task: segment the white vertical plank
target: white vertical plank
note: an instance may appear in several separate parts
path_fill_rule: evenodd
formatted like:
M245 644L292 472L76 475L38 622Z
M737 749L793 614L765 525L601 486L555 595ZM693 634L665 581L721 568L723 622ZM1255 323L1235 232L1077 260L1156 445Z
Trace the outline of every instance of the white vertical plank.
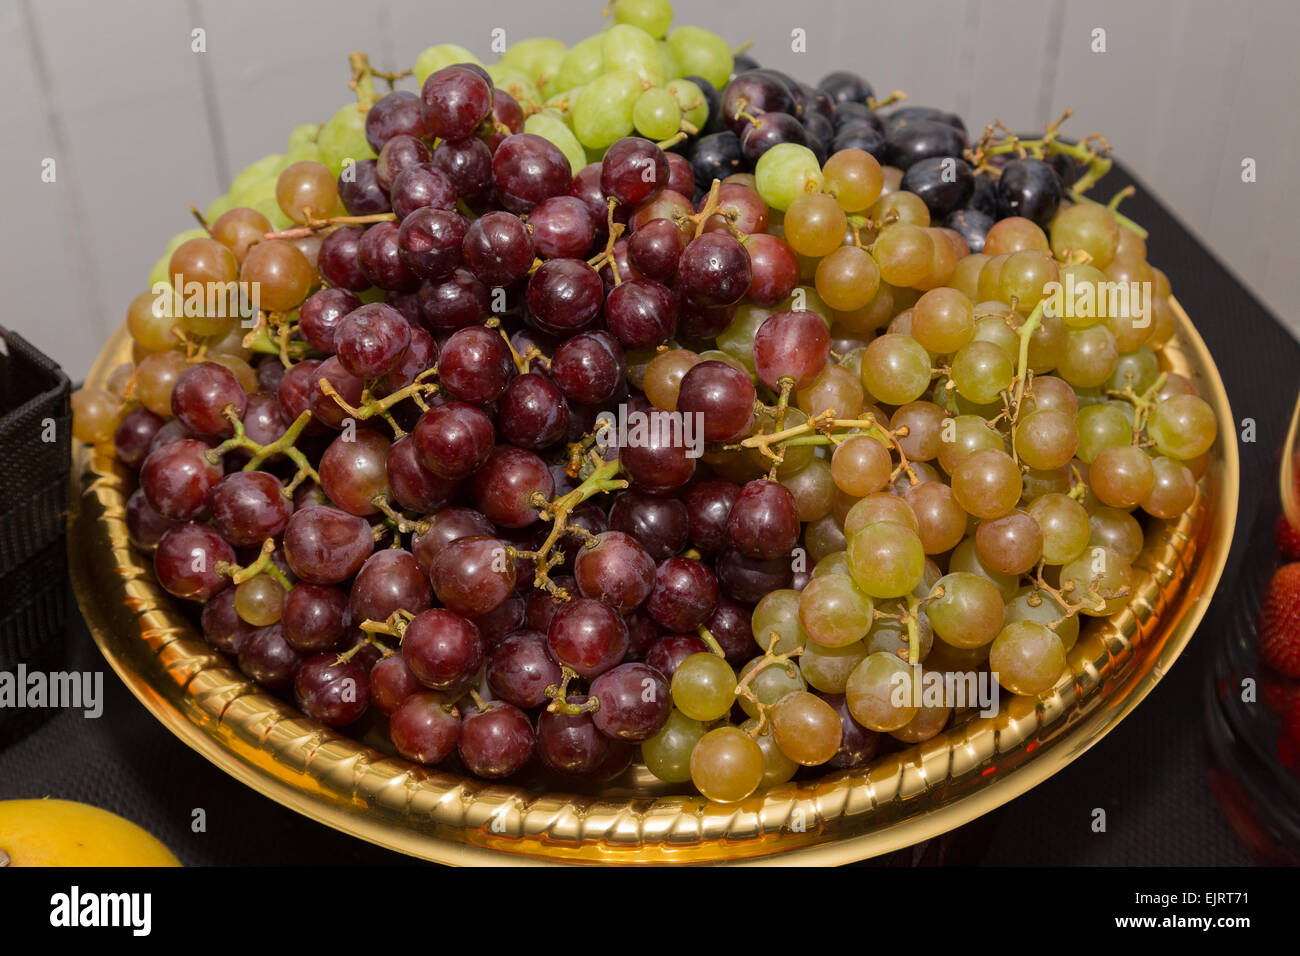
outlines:
M1048 61L1058 55L1060 21L1058 0L986 0L981 5L974 35L975 51L972 72L964 78L965 94L969 100L965 118L972 136L977 136L986 125L999 120L1010 129L1028 133L1036 131L1056 117L1042 115L1042 105L1051 72ZM1047 91L1048 111L1060 109Z

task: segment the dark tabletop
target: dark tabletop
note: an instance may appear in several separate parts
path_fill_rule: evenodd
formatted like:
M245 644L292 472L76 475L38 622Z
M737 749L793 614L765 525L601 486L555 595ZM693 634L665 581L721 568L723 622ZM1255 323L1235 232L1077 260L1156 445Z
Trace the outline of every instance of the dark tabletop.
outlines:
M1148 260L1162 269L1217 360L1237 421L1253 417L1259 429L1254 443L1241 444L1241 506L1230 560L1207 617L1172 671L1120 726L1064 770L963 833L959 858L994 865L1238 865L1250 862L1221 817L1208 788L1202 746L1201 701L1212 654L1231 609L1232 587L1261 491L1273 478L1277 454L1296 398L1300 345L1182 224L1138 182L1138 195L1124 202L1123 211L1150 231ZM173 737L132 696L105 665L75 610L68 632L68 668L105 670L104 716L90 721L77 712L61 712L32 734L0 752L0 799L48 796L90 802L130 818L160 837L186 864L392 864L412 861L310 821L233 780ZM1118 165L1093 194L1100 199L1133 181ZM195 808L206 811L206 833L190 832ZM1092 832L1093 811L1106 809L1106 833Z

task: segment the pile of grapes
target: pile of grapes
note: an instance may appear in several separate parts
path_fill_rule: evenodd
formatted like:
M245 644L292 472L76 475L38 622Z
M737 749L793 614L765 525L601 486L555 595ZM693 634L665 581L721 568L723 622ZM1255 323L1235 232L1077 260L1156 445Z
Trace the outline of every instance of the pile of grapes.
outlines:
M1130 595L1146 520L1176 518L1192 505L1217 431L1214 413L1187 378L1163 371L1159 351L1175 332L1166 277L1146 262L1142 229L1083 193L1109 167L1104 140L1062 141L1055 123L1034 141L991 126L975 140L952 113L880 103L860 77L836 72L814 88L734 55L716 34L672 23L667 0L615 0L608 29L569 48L550 38L520 41L490 68L459 47L431 47L416 62L417 95L352 54L354 103L291 136L287 153L257 161L170 247L127 315L135 360L74 397L77 437L107 447L139 480L127 508L128 532L170 594L194 603L205 637L262 687L291 694L304 714L333 728L379 721L404 758L496 780L539 769L607 781L639 758L656 777L729 802L807 772L863 766L882 749L926 741L977 707L918 693L936 676L986 673L1008 694L1038 696L1059 682L1084 618L1113 613ZM260 307L246 320L189 294L234 282L257 283ZM1139 318L1087 290L1149 282L1153 299Z

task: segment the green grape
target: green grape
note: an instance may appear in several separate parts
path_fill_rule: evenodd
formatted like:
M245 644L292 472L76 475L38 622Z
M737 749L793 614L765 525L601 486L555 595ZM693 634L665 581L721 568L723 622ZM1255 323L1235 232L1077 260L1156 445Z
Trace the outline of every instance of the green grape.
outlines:
M572 130L572 106L585 87L580 86L567 90L544 101L542 105L545 112L553 114ZM586 156L584 151L583 156L585 162Z
M753 354L754 339L759 327L774 312L769 309L745 303L739 306L732 321L715 340L718 349L740 362L752 377L756 374Z
M1033 696L1046 692L1056 683L1066 665L1065 650L1060 637L1048 627L1036 621L1017 621L1006 626L993 642L989 654L989 667L1003 687L1018 695Z
M1013 511L1023 492L1023 478L1019 467L1007 452L994 449L982 449L966 456L958 462L951 476L951 487L957 503L970 515L987 520L999 518Z
M673 8L669 0L614 0L611 9L615 22L619 24L630 24L643 30L656 39L663 39L672 22Z
M527 117L524 124L524 130L529 133L541 136L560 149L574 170L581 170L586 165L586 155L581 144L570 128L556 112L551 110L545 110Z
M1068 252L1080 250L1087 252L1098 270L1105 268L1113 258L1119 242L1119 226L1113 214L1104 207L1088 204L1078 204L1057 214L1049 226L1052 250L1058 259L1065 259Z
M1008 325L1002 314L994 315L978 315L978 308L972 341L986 341L1000 347L1012 362L1018 358L1019 342L1017 334Z
M708 104L703 92L697 84L685 78L677 78L669 81L666 88L675 96L684 120L699 129L703 129L708 117Z
M1027 586L1018 590L1015 596L1007 603L1005 619L1007 624L1022 621L1034 621L1045 625L1055 631L1061 639L1064 651L1068 652L1077 641L1080 629L1078 614L1067 614L1065 609L1052 594L1032 586Z
M581 41L569 49L561 61L558 70L550 83L544 84L543 89L544 94L549 96L562 91L585 85L597 79L605 71L604 62L604 34L598 34Z
M1143 449L1133 445L1122 445L1104 449L1097 454L1090 466L1088 483L1094 495L1105 505L1122 509L1134 508L1148 497L1154 485L1155 475L1151 460Z
M1060 273L1061 293L1051 301L1051 314L1058 315L1068 328L1082 329L1099 324L1107 317L1107 298L1104 292L1107 277L1098 267L1087 263L1072 263L1061 266Z
M282 210L276 197L276 178L268 178L245 190L233 199L235 207L245 207L255 209L268 219L275 230L286 229L294 225L293 220Z
M1091 532L1088 512L1079 502L1062 493L1049 493L1035 499L1027 507L1027 513L1038 524L1043 537L1043 559L1047 565L1055 566L1064 565L1080 555L1087 546Z
M1213 444L1217 433L1217 421L1213 408L1197 395L1181 394L1172 396L1155 404L1147 426L1148 432L1162 455L1184 461L1194 459L1206 453Z
M494 86L508 93L519 102L539 102L542 97L533 80L524 72L515 68L500 63L487 67L487 71L492 79Z
M806 690L806 685L802 675L795 663L787 661L773 663L769 662L758 671L748 683L748 688L757 700L765 706L773 706L787 694ZM750 717L758 717L758 709L752 700L742 694L738 696L738 701L743 711ZM739 675L741 682L763 662L765 658L755 658L743 667Z
M929 387L931 379L931 358L922 345L908 335L888 333L871 340L862 359L862 383L867 392L885 404L899 406L919 399Z
M777 636L775 653L788 653L799 647L806 646L808 635L802 624L799 613L800 592L790 589L778 589L765 595L754 608L751 618L751 630L760 649L767 650L772 640L773 631Z
M572 109L574 131L579 141L590 150L603 149L633 131L632 111L635 103L642 91L642 82L637 73L629 71L615 71L599 77L588 84L577 97Z
M1000 433L989 425L985 419L977 415L966 414L947 419L941 424L940 433L941 440L937 457L940 466L950 474L962 459L973 452L983 449L1005 450L1005 443Z
M197 227L182 231L171 238L168 242L165 248L165 253L169 259L171 255L183 244L191 239L200 238L208 238L207 230Z
M318 123L307 123L298 125L290 132L287 142L286 150L291 151L298 147L310 144L315 144L322 125Z
M1155 382L1160 373L1159 360L1151 346L1143 345L1136 350L1120 355L1114 372L1105 387L1109 390L1122 391L1126 388L1131 388L1135 394L1141 395Z
M233 180L227 194L234 197L239 195L244 190L269 177L273 179L287 164L282 154L270 154L248 165Z
M749 718L740 725L740 729L752 737L759 746L763 754L764 772L761 786L767 788L787 782L794 776L800 766L784 754L777 744L773 735L770 722L764 722L765 726L761 733L757 732L760 724L759 718Z
M973 308L969 299L957 290L949 288L939 288L927 292L919 298L913 310L913 336L930 352L936 354L952 354L971 342L974 332Z
M212 201L206 208L204 212L204 216L207 222L212 223L222 215L234 207L233 200L230 194L225 194Z
M736 675L725 659L711 652L702 652L687 657L678 667L671 680L671 692L674 705L687 717L706 722L721 718L729 712L735 701Z
M303 161L320 162L320 149L314 142L310 142L297 145L285 154L285 160L288 165Z
M901 620L882 617L875 621L863 642L867 654L885 652L902 660L908 659L910 652L910 637L908 626ZM926 660L934 644L935 636L933 628L925 609L921 608L917 614L918 626L919 660ZM879 605L881 610L894 615L905 615L908 610L904 602L896 600Z
M1095 387L1104 383L1113 375L1118 363L1119 351L1114 334L1104 325L1097 325L1084 329L1070 330L1067 335L1067 347L1057 366L1057 374L1075 388Z
M707 732L706 726L701 722L688 717L674 708L663 727L654 735L640 744L642 757L648 770L658 779L671 783L685 783L691 779L690 760L691 752Z
M857 666L870 652L866 642L861 640L838 647L828 647L811 641L798 659L799 668L808 685L825 693L843 693L848 677Z
M548 37L527 38L510 45L502 55L498 65L511 67L529 76L538 87L544 85L547 79L557 73L568 48L563 41Z
M995 402L1001 392L1010 386L1015 371L1011 360L1002 349L991 343L973 341L957 350L952 360L951 371L952 379L959 394L968 400L980 405L988 405Z
M934 256L933 240L925 228L907 222L898 222L883 228L872 246L872 255L878 265L882 280L898 287L913 286L923 281L929 273Z
M810 575L814 578L829 574L848 574L847 553L843 550L837 550L823 556L816 563Z
M926 603L926 611L936 635L952 646L960 648L973 648L985 645L994 639L1003 626L1004 606L1002 594L992 581L971 572L958 571L949 573L940 579L935 589L942 588L943 594Z
M865 496L851 507L843 522L845 535L850 536L868 525L880 522L892 522L903 526L919 534L919 522L913 510L905 499L886 491Z
M762 749L749 735L733 726L722 726L708 732L693 749L690 762L691 778L698 791L707 798L720 802L736 802L748 796L761 784L766 769Z
M950 573L962 571L969 572L990 580L998 590L1004 601L1008 600L1013 596L1019 585L1019 577L1001 574L987 567L979 557L974 536L965 539L954 548L949 558L948 568Z
M796 510L801 522L815 521L831 512L834 501L835 488L829 464L824 459L814 457L800 469L790 474L782 476L778 468L778 480L790 490L795 500Z
M676 80L682 77L680 62L672 46L665 40L659 40L656 45L662 65L662 73L668 81Z
M376 158L376 153L371 149L365 134L365 114L353 103L340 108L321 130L317 140L321 162L328 167L336 177L341 173L347 159L357 162L367 159Z
M1014 431L1016 451L1023 462L1031 468L1043 471L1051 471L1062 467L1069 463L1078 447L1078 436L1074 416L1063 410L1044 408L1031 411L1018 422Z
M826 574L812 579L800 594L799 617L806 633L813 642L830 647L844 646L861 640L868 632L873 621L873 605L871 599L857 588L849 574Z
M439 44L425 49L417 56L413 67L417 83L422 86L428 76L448 66L460 63L471 63L482 66L481 62L470 50L455 44Z
M1123 560L1131 564L1142 551L1144 540L1141 526L1133 515L1126 511L1098 504L1089 514L1090 531L1087 548L1104 547L1119 555Z
M913 696L914 671L909 665L894 655L884 652L869 654L855 669L846 683L845 694L851 715L862 726L877 732L889 732L904 726L913 718L918 708L911 703Z
M662 86L667 80L664 70L664 64L655 39L639 27L620 23L609 27L603 35L602 54L604 72L610 73L622 70L636 73L644 83L652 87Z
M925 572L925 554L919 535L911 529L892 522L883 521L871 524L853 533L848 540L847 553L852 579L862 591L874 598L902 597L915 588Z
M699 75L720 90L724 88L732 73L734 62L730 47L724 39L713 32L695 26L682 26L675 29L666 38L676 54L683 75Z
M779 143L769 149L759 158L755 168L755 188L768 205L784 213L799 196L820 192L823 184L823 176L816 156L809 148L793 143ZM681 33L680 29L673 34Z
M150 270L147 284L152 287L159 282L169 282L168 269L170 258L170 253L166 253L157 259Z
M1042 297L1045 283L1059 281L1059 268L1050 255L1036 250L1024 250L1013 253L1004 263L1000 273L999 282L1002 301L1014 302L1019 310L1029 313Z
M1119 403L1107 401L1102 403L1081 407L1075 418L1078 438L1077 458L1086 463L1091 463L1104 448L1130 444L1133 438L1132 422Z
M1155 517L1169 519L1175 518L1187 510L1195 500L1197 479L1191 469L1181 462L1162 456L1152 462L1154 480L1152 489L1141 503L1142 509Z
M1130 563L1113 550L1100 546L1087 548L1085 552L1062 568L1060 574L1060 588L1065 598L1073 603L1083 603L1080 613L1095 616L1109 615L1120 609L1127 601L1132 582L1132 571Z
M647 89L638 97L634 105L632 116L637 133L651 140L664 140L674 135L681 127L682 111L674 94L664 87Z

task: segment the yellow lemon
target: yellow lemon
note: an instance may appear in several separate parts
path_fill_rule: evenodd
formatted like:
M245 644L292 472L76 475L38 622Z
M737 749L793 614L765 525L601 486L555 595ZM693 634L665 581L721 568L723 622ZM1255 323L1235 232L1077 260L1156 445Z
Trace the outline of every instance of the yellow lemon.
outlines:
M85 867L120 866L181 866L180 862L163 844L137 825L121 817L90 805L56 799L0 800L0 863L7 854L9 865Z

